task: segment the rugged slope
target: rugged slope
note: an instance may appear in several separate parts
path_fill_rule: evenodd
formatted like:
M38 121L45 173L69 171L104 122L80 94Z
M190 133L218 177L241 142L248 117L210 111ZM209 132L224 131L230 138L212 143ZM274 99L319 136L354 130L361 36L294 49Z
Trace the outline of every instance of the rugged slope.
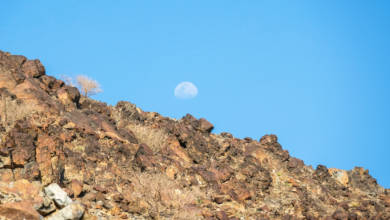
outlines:
M390 219L390 190L379 186L365 169L357 167L349 171L318 166L316 170L293 157L278 143L276 135L266 135L259 140L234 138L230 133L212 134L213 125L205 119L197 119L189 114L177 121L152 112L145 112L128 102L119 102L115 107L80 96L78 89L66 85L61 81L45 74L45 69L39 60L31 60L0 51L0 120L0 219L38 219L44 217L50 219L94 219L312 219Z

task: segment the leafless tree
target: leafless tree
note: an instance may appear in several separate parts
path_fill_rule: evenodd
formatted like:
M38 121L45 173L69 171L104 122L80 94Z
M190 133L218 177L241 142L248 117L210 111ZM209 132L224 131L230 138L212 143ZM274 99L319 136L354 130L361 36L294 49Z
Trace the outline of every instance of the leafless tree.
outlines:
M83 94L83 95L87 97L102 92L102 88L101 90L99 83L97 81L90 78L84 75L78 75L76 78L77 83L79 88Z

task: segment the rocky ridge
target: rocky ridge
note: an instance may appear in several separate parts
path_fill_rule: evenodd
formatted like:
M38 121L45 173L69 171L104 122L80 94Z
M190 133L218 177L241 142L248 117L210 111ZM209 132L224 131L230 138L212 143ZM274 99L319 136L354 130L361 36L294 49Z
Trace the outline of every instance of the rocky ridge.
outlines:
M364 168L357 167L348 171L319 165L316 169L305 165L303 161L293 157L279 144L275 135L265 135L258 141L250 138L238 139L228 133L212 134L213 125L205 119L197 119L189 114L179 120L168 118L153 112L145 112L128 102L121 101L112 106L81 96L78 90L53 77L46 75L44 66L38 61L0 51L0 141L0 219L221 219L390 219L390 189L383 189Z

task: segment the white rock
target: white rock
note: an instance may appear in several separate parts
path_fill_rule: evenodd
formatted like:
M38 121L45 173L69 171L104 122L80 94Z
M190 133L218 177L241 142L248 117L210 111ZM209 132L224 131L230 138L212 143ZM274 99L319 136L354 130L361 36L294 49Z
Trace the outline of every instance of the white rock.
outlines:
M58 184L54 183L51 184L45 188L45 192L47 196L55 202L61 208L66 206L73 202L72 201L70 197L68 197L67 193L61 189Z
M48 217L47 220L79 220L83 216L85 209L85 207L78 201L77 201L67 205L67 206Z

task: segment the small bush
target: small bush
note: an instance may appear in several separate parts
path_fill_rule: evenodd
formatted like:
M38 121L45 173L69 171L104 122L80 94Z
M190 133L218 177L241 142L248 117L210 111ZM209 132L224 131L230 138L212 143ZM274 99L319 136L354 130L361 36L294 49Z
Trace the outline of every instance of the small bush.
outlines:
M79 88L83 94L83 95L87 97L102 92L102 89L100 88L100 84L96 81L86 76L82 75L78 75L76 78L77 83Z
M148 203L152 212L157 213L158 217L161 213L170 214L173 219L200 219L200 209L193 206L200 200L204 200L205 196L199 189L194 187L190 188L181 188L177 183L170 179L165 174L157 173L136 173L136 175L132 177L131 181L134 187L132 195L133 199L144 201Z
M70 86L77 87L85 97L87 97L102 92L102 90L99 83L95 80L92 79L87 76L83 75L80 75L76 76L76 80L75 81L72 77L65 75L61 75L60 77L66 84Z
M153 151L153 152L157 152L163 148L167 142L168 138L168 136L163 130L159 129L155 129L145 125L136 124L130 123L132 124L127 125L127 128L133 132L133 133L140 142L145 144L149 146Z

